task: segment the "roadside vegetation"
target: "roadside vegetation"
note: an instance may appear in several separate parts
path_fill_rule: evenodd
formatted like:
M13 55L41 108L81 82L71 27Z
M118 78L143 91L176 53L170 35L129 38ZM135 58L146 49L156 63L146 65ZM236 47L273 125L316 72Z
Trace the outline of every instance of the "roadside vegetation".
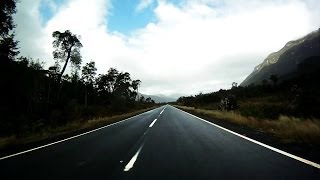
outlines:
M318 81L320 77L320 68L316 71L305 71L301 76L280 82L277 81L277 76L274 75L268 80L263 81L262 84L256 85L253 84L246 87L237 86L237 83L233 83L231 88L227 90L222 90L206 94L200 94L195 96L181 97L177 100L176 106L190 112L237 124L246 126L274 134L285 142L299 142L316 144L320 144L320 85Z
M205 117L209 117L217 119L223 121L227 121L235 124L247 126L256 129L260 131L268 132L274 134L278 137L284 142L288 143L293 142L314 143L319 144L320 132L320 121L316 119L304 119L286 116L282 115L277 119L260 119L253 117L247 117L242 115L238 112L232 111L224 111L216 110L200 109L192 107L175 105L176 107L186 111L197 115L201 115Z
M51 65L48 69L45 69L44 64L41 60L28 57L19 56L19 42L15 40L15 25L12 16L16 11L16 0L6 0L1 3L0 10L0 20L2 25L0 28L0 82L1 86L0 101L0 148L11 143L16 144L23 143L44 138L71 131L108 124L127 117L155 106L155 102L149 98L145 98L138 93L138 89L142 82L138 79L134 80L128 72L122 72L114 68L103 70L101 74L97 74L96 63L92 60L84 64L81 54L82 45L80 36L75 34L68 30L62 31L54 31L52 34L54 51L52 52L55 63Z
M35 142L39 142L50 138L61 137L67 137L72 134L87 131L114 123L134 116L150 110L158 106L147 108L131 112L118 115L98 117L86 120L69 122L61 126L47 126L36 131L31 131L24 133L24 136L20 136L14 135L3 137L0 138L0 149L23 146L29 143Z

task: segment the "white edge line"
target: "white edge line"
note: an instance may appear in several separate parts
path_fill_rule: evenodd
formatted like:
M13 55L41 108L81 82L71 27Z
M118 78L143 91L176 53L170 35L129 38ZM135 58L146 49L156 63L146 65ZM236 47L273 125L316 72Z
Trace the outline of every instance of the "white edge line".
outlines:
M0 158L0 160L2 160L19 155L27 153L33 151L50 146L56 144L69 140L85 135L91 133L105 128L111 126L118 124L139 116L143 114L148 113L156 109L151 109L153 110L150 110L141 114L136 115L120 121L107 125L93 130L91 130L87 132L76 135L68 138L64 139L51 143L41 146L27 150L13 154L5 156Z
M129 171L134 165L134 164L136 161L140 152L141 151L144 144L141 145L141 146L131 159L125 167L123 171Z
M320 169L320 164L318 164L316 163L305 159L292 154L286 152L268 145L267 145L263 143L250 138L237 133L225 128L208 121L194 115L184 111L175 107L173 107L196 118L210 124L228 132L240 137L254 143L264 147L281 154L286 156L304 163L312 166L316 168Z
M156 118L149 126L150 128L154 125L157 120Z

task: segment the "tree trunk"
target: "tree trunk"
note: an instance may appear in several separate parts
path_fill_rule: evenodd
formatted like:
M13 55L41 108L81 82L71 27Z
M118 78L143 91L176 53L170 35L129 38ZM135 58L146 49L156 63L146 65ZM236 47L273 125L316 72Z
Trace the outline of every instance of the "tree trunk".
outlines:
M62 88L61 80L63 75L63 73L64 73L68 63L71 56L71 48L73 47L70 47L69 51L68 49L68 54L63 68L58 78L59 89L58 91L57 98L59 99Z
M60 83L62 78L63 74L64 73L68 63L71 56L71 47L68 51L68 53L67 57L65 61L65 63L61 72L59 76L58 82Z

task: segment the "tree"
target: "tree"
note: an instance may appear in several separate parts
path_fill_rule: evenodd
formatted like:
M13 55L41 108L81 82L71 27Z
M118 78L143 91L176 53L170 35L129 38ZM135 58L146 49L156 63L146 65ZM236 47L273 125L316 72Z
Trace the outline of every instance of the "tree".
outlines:
M151 103L152 99L149 97L147 97L145 101L147 103Z
M238 87L238 83L234 82L232 84L232 89L237 88Z
M18 42L14 40L14 34L13 30L15 27L12 16L16 11L16 0L2 0L0 4L0 25L1 23L0 30L0 58L3 59L10 60L14 60L15 56L19 53L17 46Z
M64 32L54 31L52 35L55 40L53 42L53 47L55 48L53 52L54 59L57 61L61 61L65 63L60 73L58 79L59 84L69 61L75 66L79 66L80 65L82 60L81 57L80 53L80 49L82 45L79 39L80 39L77 35L73 34L68 30Z
M87 102L88 90L88 86L91 86L92 88L94 81L94 77L96 74L97 68L95 67L95 63L96 62L92 61L88 63L85 63L87 64L83 67L82 72L82 79L85 85L85 108L87 108Z
M110 68L107 74L100 74L98 78L96 80L96 88L100 102L102 100L104 105L105 104L112 105L115 109L120 108L115 106L120 106L120 105L125 107L127 105L131 106L136 99L138 91L138 88L141 82L140 80L132 80L129 73L127 72L120 72L116 69L112 68Z
M82 79L86 85L91 84L95 83L94 82L94 77L96 74L97 68L95 67L95 63L96 62L92 61L88 63L85 63L87 64L83 67L82 72Z
M142 102L143 102L147 104L155 104L155 102L151 97L147 97L144 102L143 100ZM143 97L143 96L142 95L142 97Z
M132 87L135 93L135 96L137 96L138 94L138 89L141 83L141 81L139 80L133 80L132 83ZM137 97L134 97L134 99L135 98Z
M2 0L0 4L0 20L1 24L0 29L0 37L7 36L11 30L15 27L15 23L14 25L12 16L15 12L16 14L16 0Z
M130 89L129 89L131 85L131 78L129 73L127 72L123 73L122 71L121 73L119 73L116 79L114 86L114 92L118 95L125 97L127 100L130 96Z
M71 69L71 82L76 83L80 80L80 77L79 72L81 68L81 64L79 63L72 63L71 66L72 64Z
M104 94L109 93L107 94L112 94L114 90L114 86L118 75L119 74L118 70L114 68L110 68L107 73L108 74L99 74L99 76L96 81L98 91L100 94Z
M142 94L141 97L139 99L140 102L143 103L145 102L145 98Z
M107 90L109 93L113 93L115 89L115 85L117 80L117 78L119 74L118 70L114 68L110 68L108 71L108 72L105 78L106 80Z
M19 54L18 47L17 48L18 42L14 40L14 34L11 34L5 37L0 37L0 57L1 59L14 60L16 56L17 55Z

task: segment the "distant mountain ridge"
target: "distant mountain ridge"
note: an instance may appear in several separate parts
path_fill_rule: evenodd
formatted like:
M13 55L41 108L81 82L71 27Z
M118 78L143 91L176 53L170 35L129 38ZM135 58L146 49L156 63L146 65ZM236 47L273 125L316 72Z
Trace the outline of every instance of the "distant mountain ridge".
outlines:
M247 86L251 84L261 84L263 80L268 80L271 75L277 75L280 81L290 78L295 76L295 72L297 72L300 64L305 63L306 60L312 57L316 57L320 56L320 28L319 30L314 31L307 35L299 39L292 41L288 42L283 48L276 52L271 53L262 63L255 67L253 72L239 85L243 86ZM314 63L320 63L314 60L318 58L313 58Z
M139 98L141 95L144 96L146 98L150 97L152 99L157 103L161 103L174 102L178 99L176 98L174 98L163 95L150 95L140 94L139 92Z

